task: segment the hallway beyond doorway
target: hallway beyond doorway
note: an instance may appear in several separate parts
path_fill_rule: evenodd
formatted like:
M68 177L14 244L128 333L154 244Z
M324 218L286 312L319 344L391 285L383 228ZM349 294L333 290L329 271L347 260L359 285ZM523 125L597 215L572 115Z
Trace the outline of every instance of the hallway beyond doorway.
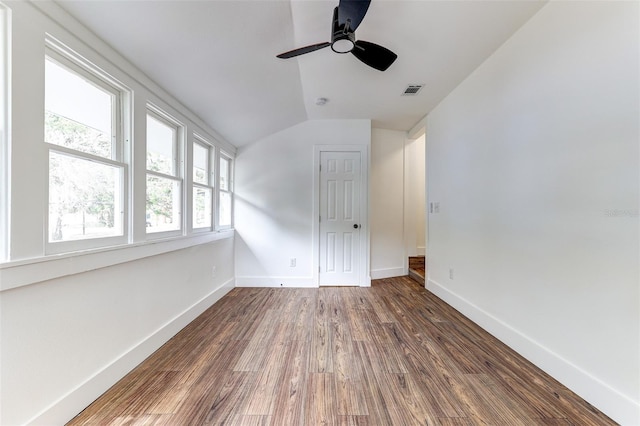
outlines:
M425 256L409 256L408 276L419 283L423 286L425 285L426 272L425 265Z

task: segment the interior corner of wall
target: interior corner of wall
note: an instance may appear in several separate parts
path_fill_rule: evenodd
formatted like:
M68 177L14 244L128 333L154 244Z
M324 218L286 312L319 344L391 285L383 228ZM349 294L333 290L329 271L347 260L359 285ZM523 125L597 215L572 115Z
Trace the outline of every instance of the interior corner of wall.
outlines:
M426 133L427 115L426 115L416 123L407 133L408 140L409 139L417 139Z

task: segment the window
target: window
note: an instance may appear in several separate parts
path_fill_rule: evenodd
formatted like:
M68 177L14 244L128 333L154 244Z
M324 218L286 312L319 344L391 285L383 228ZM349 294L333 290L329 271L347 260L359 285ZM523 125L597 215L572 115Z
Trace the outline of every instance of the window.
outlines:
M193 214L193 219L192 226L194 230L211 230L213 226L213 198L214 190L212 184L214 180L212 177L211 162L213 150L210 145L206 143L200 138L196 138L193 144L193 200L192 204Z
M126 242L126 187L127 165L123 162L122 107L122 90L75 62L49 49L45 58L45 99L44 140L48 148L49 167L48 186L47 252L57 252L108 245Z
M233 184L232 181L232 161L230 157L221 152L219 158L219 193L218 216L218 228L230 228L232 224L233 194L232 189Z
M180 136L181 126L168 117L158 112L149 110L147 116L147 152L146 213L146 229L148 234L155 233L162 233L179 234L182 229L182 187L180 145Z

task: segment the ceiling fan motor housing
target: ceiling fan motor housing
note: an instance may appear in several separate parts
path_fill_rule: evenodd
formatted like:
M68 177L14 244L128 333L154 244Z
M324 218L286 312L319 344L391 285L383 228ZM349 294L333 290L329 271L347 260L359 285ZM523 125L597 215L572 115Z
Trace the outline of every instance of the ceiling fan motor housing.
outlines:
M355 38L354 33L346 33L334 38L331 45L331 48L334 52L342 54L349 53L352 51L355 45Z
M349 53L352 51L355 45L355 32L350 30L350 20L340 26L338 16L338 7L334 8L331 43L331 48L334 52L342 54Z

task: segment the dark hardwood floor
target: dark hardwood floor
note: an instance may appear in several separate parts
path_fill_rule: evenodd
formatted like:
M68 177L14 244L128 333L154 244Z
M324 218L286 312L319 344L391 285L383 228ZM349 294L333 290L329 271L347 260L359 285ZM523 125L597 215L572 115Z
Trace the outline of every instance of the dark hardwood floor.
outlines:
M425 284L426 271L425 266L425 256L410 256L408 259L408 276L418 282L423 288Z
M614 422L407 277L373 281L372 288L331 288L309 289L236 288L194 321L69 423L73 425L97 424L104 425L353 425L610 425Z

